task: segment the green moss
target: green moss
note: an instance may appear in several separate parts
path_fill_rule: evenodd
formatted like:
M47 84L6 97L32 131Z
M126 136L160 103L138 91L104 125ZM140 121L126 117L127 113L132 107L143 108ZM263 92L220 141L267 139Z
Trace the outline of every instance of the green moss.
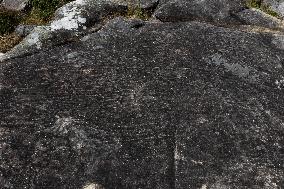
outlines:
M31 17L34 17L43 20L49 20L53 15L56 10L56 9L65 4L72 1L73 0L32 0L31 3L31 4L33 8L32 13L31 11L32 15Z
M247 5L248 8L255 8L261 10L266 13L270 15L275 17L280 18L279 14L271 9L271 7L269 7L269 6L262 3L262 0L248 0L246 5Z
M136 18L144 20L148 20L151 16L151 10L146 10L141 8L141 4L140 0L139 0L139 4L137 5L138 4L133 4L132 0L126 0L128 5L128 9L125 16L128 17L132 18Z
M134 7L136 8L129 7L126 14L126 17L136 18L144 20L148 20L149 19L151 15L148 11L144 10L143 9L139 7Z
M22 18L22 16L17 12L12 11L0 10L0 35L11 33L17 25L21 22Z
M261 0L249 0L249 2L248 0L246 4L247 6L247 7L251 8L255 8L260 9L261 7L261 3L262 5Z
M280 18L280 16L277 12L273 11L270 7L266 6L263 8L263 11L270 15L275 17Z

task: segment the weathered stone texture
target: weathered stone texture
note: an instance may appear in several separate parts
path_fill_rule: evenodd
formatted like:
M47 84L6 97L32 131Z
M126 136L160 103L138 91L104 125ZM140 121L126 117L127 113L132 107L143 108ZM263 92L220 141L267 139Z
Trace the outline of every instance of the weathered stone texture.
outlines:
M263 27L272 29L276 29L283 30L284 26L284 25L283 21L265 13L260 10L256 9L246 9L242 11L237 13L236 14L241 21L245 24L247 25L251 25Z
M93 188L118 189L219 189L225 188L235 189L258 188L276 189L284 187L284 58L284 34L280 31L259 32L239 29L228 24L227 19L216 22L220 17L211 11L204 19L208 23L201 23L199 19L193 21L185 19L167 20L154 20L146 21L118 17L109 21L93 33L69 43L57 43L36 54L27 54L0 63L0 185L7 189L39 189L43 188L74 189ZM165 1L153 15L165 14L170 15L165 8L172 8ZM54 40L55 33L48 33L47 37ZM31 40L37 29L24 40ZM224 3L220 9L231 6ZM184 11L181 5L177 10Z
M205 21L213 22L223 24L236 24L240 22L236 19L232 14L238 12L245 8L245 4L243 0L207 0L197 1L189 0L191 1L185 0L177 0L173 1L165 1L153 15L162 21L169 21L173 22L178 21L190 21L194 20Z
M6 9L11 10L13 10L20 11L25 9L28 4L29 0L3 0L2 3L0 1L1 5L2 6Z

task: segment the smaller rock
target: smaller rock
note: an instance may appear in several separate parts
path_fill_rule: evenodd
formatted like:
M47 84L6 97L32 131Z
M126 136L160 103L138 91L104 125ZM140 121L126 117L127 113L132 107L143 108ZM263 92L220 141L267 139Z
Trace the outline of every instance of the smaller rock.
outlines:
M15 33L20 36L23 37L24 37L30 34L32 31L36 26L37 25L18 25L15 30Z
M284 29L284 25L282 21L281 20L267 14L260 10L252 8L253 9L246 9L236 14L238 17L244 24L258 26L273 29Z
M206 0L198 1L178 0L173 1L165 2L154 12L154 16L158 19L163 22L191 21L195 20L196 21L203 21L216 23L221 24L239 24L237 20L232 16L233 13L238 12L243 9L244 9L244 5L243 0L238 1L236 0Z
M20 11L25 9L28 6L29 0L3 0L1 4L1 6L8 10Z
M21 56L28 53L37 52L41 50L49 48L56 45L61 44L71 39L75 34L64 30L52 31L51 32L50 26L38 26L33 29L31 33L29 34L17 45L14 48L4 54L6 55L2 57L2 60L0 56L0 62L10 58L15 58L13 57Z
M270 9L274 11L278 14L280 15L278 16L284 17L284 0L263 0L263 2L261 2L267 6L269 6Z

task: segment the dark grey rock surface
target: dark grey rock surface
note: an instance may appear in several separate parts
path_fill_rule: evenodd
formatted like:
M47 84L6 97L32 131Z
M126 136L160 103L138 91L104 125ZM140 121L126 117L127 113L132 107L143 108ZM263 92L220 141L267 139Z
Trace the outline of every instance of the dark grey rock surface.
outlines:
M97 31L84 37L79 41L61 44L38 53L15 58L0 63L0 187L7 189L46 189L92 189L96 188L115 189L224 189L233 189L260 188L275 189L284 188L284 36L282 32L260 32L239 29L235 27L216 26L224 20L201 23L199 19L194 21L178 19L171 22L154 20L148 21L118 17L109 21ZM164 5L160 4L157 11L161 11Z

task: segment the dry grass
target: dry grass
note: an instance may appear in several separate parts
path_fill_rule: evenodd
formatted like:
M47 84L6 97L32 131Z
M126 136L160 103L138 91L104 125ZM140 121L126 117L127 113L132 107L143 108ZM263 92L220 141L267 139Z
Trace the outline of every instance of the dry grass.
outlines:
M246 32L257 33L263 33L278 34L284 34L283 30L281 28L277 29L273 29L257 26L246 25L243 25L239 26L233 28Z
M4 53L8 51L14 47L16 45L22 40L22 38L14 33L10 33L12 34L5 34L1 36L0 37L0 52Z

